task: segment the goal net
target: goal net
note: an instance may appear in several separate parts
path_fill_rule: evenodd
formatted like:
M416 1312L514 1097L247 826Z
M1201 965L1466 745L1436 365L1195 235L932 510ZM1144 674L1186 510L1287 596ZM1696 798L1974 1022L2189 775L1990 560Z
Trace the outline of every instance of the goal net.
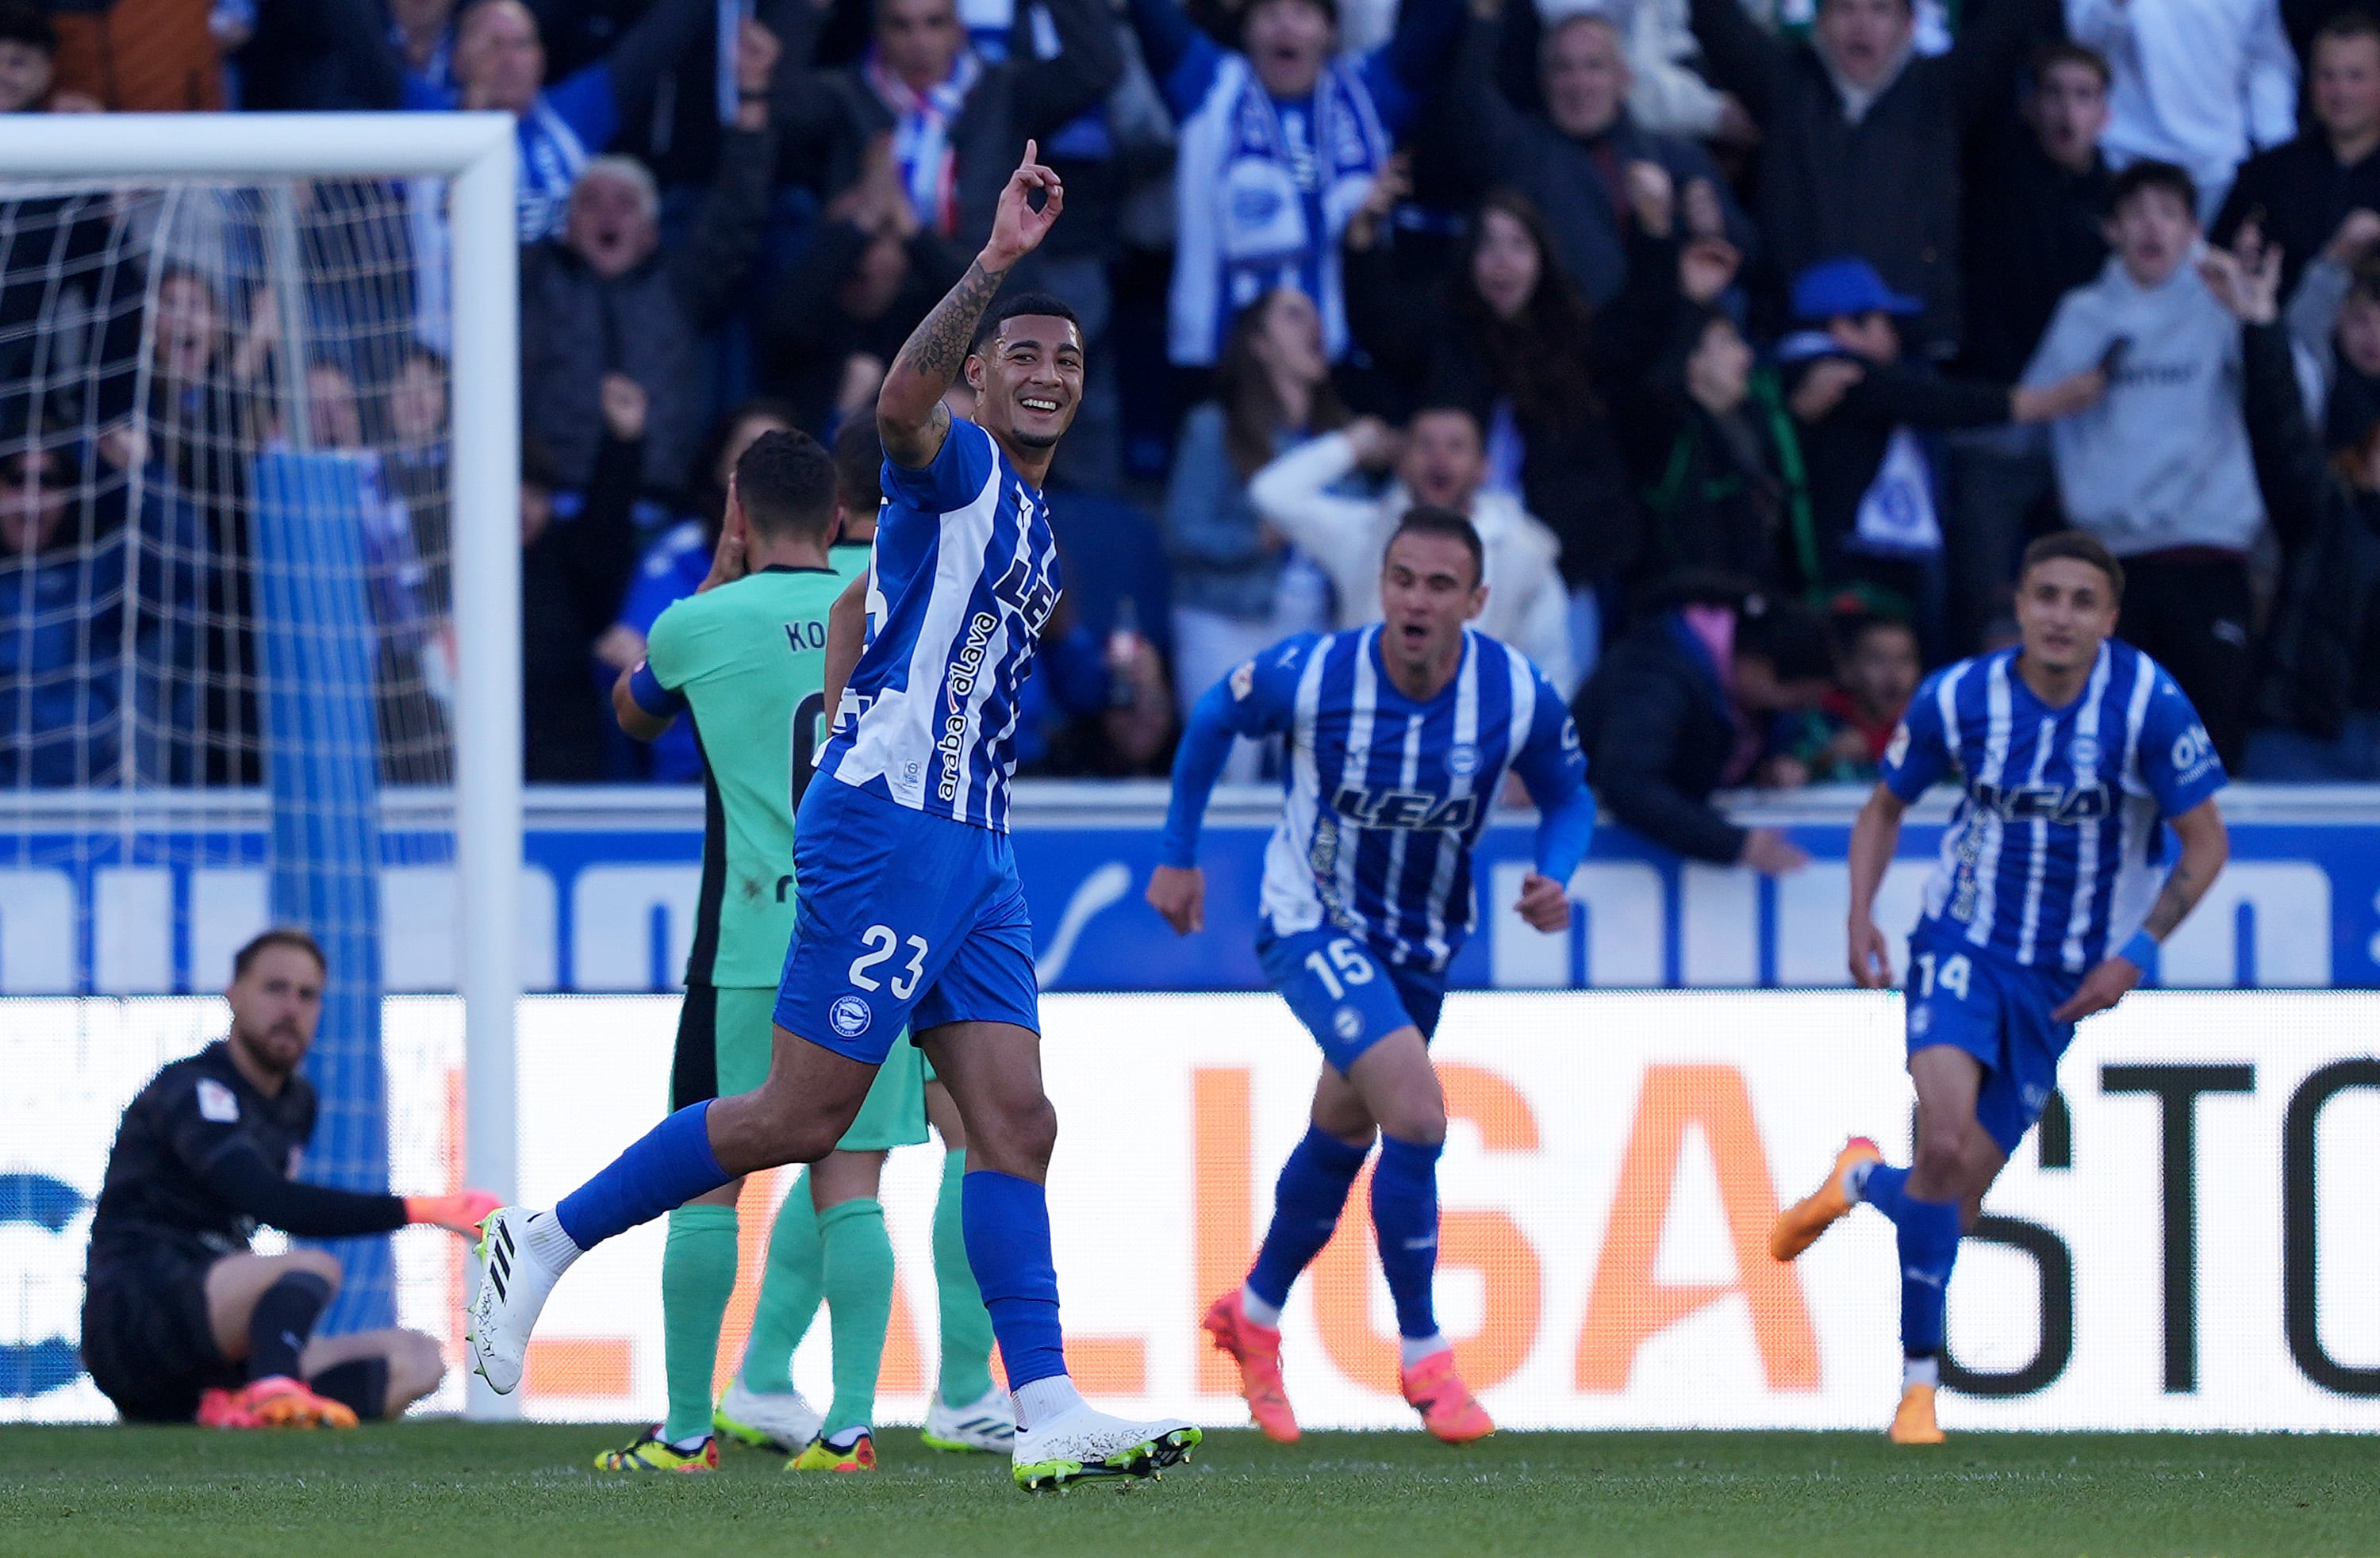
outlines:
M56 1065L18 1085L0 1139L0 1240L36 1242L0 1284L0 1416L46 1416L78 1391L81 1238L106 1157L91 1126L164 1063L223 1035L228 1015L219 1001L128 1002L221 992L236 948L266 926L298 926L318 938L329 964L322 1018L307 1066L322 1105L301 1177L352 1189L415 1191L473 1182L509 1187L510 889L518 869L517 554L509 122L476 116L351 118L67 116L0 129L0 166L30 173L0 184L0 994L59 998L12 1009L18 1044L39 1039ZM422 1320L451 1302L451 1250L412 1235L334 1244L348 1276L323 1326L331 1333ZM382 998L394 991L467 995L466 1022L431 1025L490 1062L468 1088L390 1109ZM494 529L499 545L457 549L456 537Z

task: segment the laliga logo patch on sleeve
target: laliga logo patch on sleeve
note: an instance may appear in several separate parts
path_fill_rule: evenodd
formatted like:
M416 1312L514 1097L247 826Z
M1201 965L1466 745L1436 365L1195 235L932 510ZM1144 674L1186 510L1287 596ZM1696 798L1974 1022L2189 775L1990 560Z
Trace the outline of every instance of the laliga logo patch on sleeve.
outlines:
M1243 700L1252 692L1257 663L1251 660L1242 663L1232 672L1229 680L1230 688L1234 701Z
M231 1089L214 1078L201 1078L197 1085L196 1095L200 1114L203 1118L215 1123L236 1124L239 1116L237 1101Z
M1911 740L1909 727L1904 720L1897 724L1885 755L1885 763L1896 769L1903 764L1907 756Z

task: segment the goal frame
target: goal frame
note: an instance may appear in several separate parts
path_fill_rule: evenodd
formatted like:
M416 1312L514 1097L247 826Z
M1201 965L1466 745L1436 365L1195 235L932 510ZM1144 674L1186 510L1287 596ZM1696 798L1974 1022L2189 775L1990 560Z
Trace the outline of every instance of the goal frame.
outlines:
M520 992L517 900L523 857L523 730L517 486L520 468L516 120L505 113L302 114L55 114L0 116L0 167L7 177L104 180L444 177L449 180L453 336L450 367L453 616L458 663L454 712L457 990L464 1003L466 1099L464 1180L510 1201L517 1191L515 1027ZM469 1379L466 1416L514 1417L518 1407Z

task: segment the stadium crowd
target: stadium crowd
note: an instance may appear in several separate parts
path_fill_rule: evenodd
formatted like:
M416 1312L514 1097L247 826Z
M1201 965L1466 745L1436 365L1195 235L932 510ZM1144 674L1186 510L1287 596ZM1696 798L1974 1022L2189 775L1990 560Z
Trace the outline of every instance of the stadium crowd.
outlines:
M1027 773L1162 773L1182 707L1277 638L1377 618L1379 549L1411 504L1468 513L1487 545L1487 629L1528 652L1575 701L1605 804L1631 825L1694 857L1791 870L1799 852L1707 807L1714 788L1870 778L1925 668L2010 639L2010 581L2025 541L2070 521L2107 541L2129 573L2121 631L2172 672L2237 773L2267 780L2380 780L2380 21L2325 0L0 0L0 110L503 110L519 119L525 660L532 781L693 780L693 743L637 749L608 727L601 694L664 607L705 578L735 456L764 430L799 427L835 447L848 501L873 493L872 401L888 362L988 232L994 198L1028 138L1066 180L1066 221L1015 281L1064 298L1090 342L1084 407L1049 483L1067 589L1019 745ZM248 485L232 456L274 444L287 300L153 256L103 196L8 200L0 266L0 785L256 780ZM370 255L420 274L302 371L311 445L370 451L386 504L369 535L384 725L432 711L448 588L435 204L316 184L326 273ZM127 364L68 408L41 388L64 335L89 359ZM397 778L438 778L433 730ZM130 732L193 734L152 753Z

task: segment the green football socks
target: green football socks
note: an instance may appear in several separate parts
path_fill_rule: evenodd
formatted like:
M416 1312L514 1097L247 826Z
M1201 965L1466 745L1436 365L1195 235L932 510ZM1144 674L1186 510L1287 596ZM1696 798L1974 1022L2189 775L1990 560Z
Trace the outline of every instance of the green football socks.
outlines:
M735 1286L738 1254L737 1211L730 1206L692 1204L670 1211L662 1276L668 1409L662 1437L674 1444L698 1439L711 1431L713 1379L722 1320Z
M832 1328L833 1394L821 1431L829 1436L846 1429L872 1426L876 1393L890 1316L894 1276L893 1253L880 1201L864 1198L844 1201L816 1214L818 1238L823 1249L825 1293Z
M934 1214L932 1245L941 1331L940 1394L945 1405L965 1406L980 1400L991 1389L989 1363L993 1340L990 1321L967 1258L962 1219L962 1187L966 1167L964 1150L946 1151L943 1175Z
M824 1258L806 1169L796 1178L779 1207L771 1235L765 1271L741 1372L744 1386L758 1393L781 1394L792 1392L791 1368L793 1354L808 1330L823 1293Z

